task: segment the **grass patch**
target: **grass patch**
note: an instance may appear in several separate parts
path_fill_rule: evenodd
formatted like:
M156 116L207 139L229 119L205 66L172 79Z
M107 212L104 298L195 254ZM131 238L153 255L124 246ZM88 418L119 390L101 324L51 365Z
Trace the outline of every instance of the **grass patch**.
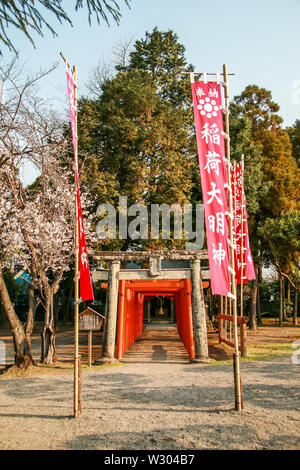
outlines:
M292 346L292 342L273 342L271 343L264 343L260 345L256 345L255 347L251 346L247 346L247 357L243 358L242 357L242 361L247 361L252 360L259 361L270 360L282 357L286 355L291 355L293 352Z
M57 375L58 374L65 373L74 374L74 362L58 362L50 365L47 365L38 363L35 365L31 365L26 369L21 369L14 365L10 366L1 373L0 379L8 379L25 378L41 376ZM100 365L93 365L89 368L87 364L82 364L81 367L82 371L88 371L101 370L127 364L119 362L119 363L106 364Z
M241 358L241 362L258 361L264 361L273 360L287 355L291 355L294 351L292 347L293 342L274 342L270 343L264 343L260 345L252 346L247 346L247 356ZM219 360L213 360L208 363L208 365L224 365L232 363L232 357L231 359L218 361ZM223 347L233 352L233 348L223 343Z
M110 363L105 364L93 365L90 367L89 368L88 364L82 364L82 370L92 371L97 370L101 370L116 367L123 366L127 366L127 364L122 362L116 362L109 364Z
M262 327L267 326L275 327L279 327L279 320L278 316L274 317L272 317L262 316ZM283 321L281 327L299 327L300 325L293 325L293 320L290 316L287 321Z

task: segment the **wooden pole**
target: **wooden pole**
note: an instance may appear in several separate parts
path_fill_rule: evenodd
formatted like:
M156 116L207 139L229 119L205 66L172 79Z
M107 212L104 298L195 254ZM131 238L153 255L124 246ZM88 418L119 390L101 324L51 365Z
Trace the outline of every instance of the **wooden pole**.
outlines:
M241 355L242 357L246 357L247 355L247 339L246 326L246 322L244 322L243 319L240 325L240 332L241 350Z
M236 353L233 353L233 365L234 377L234 381L235 389L239 387L241 391L240 398L240 400L236 399L238 398L236 394L235 399L235 408L238 409L238 407L240 412L243 408L242 386L242 380L240 375L239 378L239 386L237 383L238 377L236 368L239 361L236 361Z
M74 298L75 296L74 319L74 358L75 362L74 373L74 417L76 418L80 415L79 405L79 401L81 401L81 397L79 395L80 390L79 387L79 244L78 221L78 210L77 195L75 191L75 281ZM77 66L73 66L74 92L75 110L76 122L76 136L77 134ZM75 182L75 188L76 186L76 180ZM76 144L77 147L77 141Z
M192 308L193 328L194 334L195 356L195 360L208 360L208 345L207 336L206 315L202 283L201 274L200 270L201 270L200 259L195 259L190 262L191 272L192 298Z
M240 412L242 407L241 400L241 383L240 362L238 340L237 310L237 300L236 283L234 269L234 259L233 236L233 222L232 217L229 217L229 228L230 250L231 280L232 307L234 335L234 346L235 354L233 359L235 364L234 370L235 378L235 409ZM226 156L228 161L228 165L227 169L228 177L229 211L232 216L233 210L231 186L230 159L229 123L229 101L228 78L227 66L225 63L223 66L224 83L225 97L225 131L228 137L225 139L226 145Z
M241 172L242 187L241 204L241 274L240 295L240 315L243 316L243 283L244 271L243 267L244 263L244 238L243 229L244 221L243 223L244 215L244 156L242 153Z
M88 367L91 367L92 363L92 330L89 330L88 333Z
M81 391L81 384L82 386L81 377L81 355L79 355L78 358L78 414L81 414L82 410L82 406Z
M297 321L298 305L298 291L299 290L295 289L295 293L294 306L293 321L293 325L295 326L297 325Z
M279 326L282 326L283 317L284 303L284 283L283 285L284 280L282 275L280 275L280 304L279 321Z
M80 303L79 294L79 242L78 219L77 187L76 182L76 167L75 169L75 226L74 230L75 252L75 266L74 289L74 361L74 401L73 405L74 411L74 417L77 418L81 412L81 383L79 387L79 373L82 374L79 370L79 301ZM77 137L77 98L78 94L77 83L77 66L74 65L72 70L74 85L75 122L75 131ZM60 54L66 65L71 71L71 67L61 52ZM76 156L78 153L78 144L76 138L76 150L75 148Z

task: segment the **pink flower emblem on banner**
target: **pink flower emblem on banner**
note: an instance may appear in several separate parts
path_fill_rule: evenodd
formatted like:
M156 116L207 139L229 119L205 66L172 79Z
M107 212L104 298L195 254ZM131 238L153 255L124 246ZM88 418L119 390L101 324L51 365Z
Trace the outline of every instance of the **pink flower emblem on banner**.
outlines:
M223 121L220 85L214 82L206 83L198 81L192 83L192 88L196 133L199 163L204 204L208 255L209 261L212 294L227 296L230 291L230 278L229 269L230 263L228 243L228 222L227 217L228 211L227 194L225 189L227 182L227 173L225 161L225 151L223 129Z

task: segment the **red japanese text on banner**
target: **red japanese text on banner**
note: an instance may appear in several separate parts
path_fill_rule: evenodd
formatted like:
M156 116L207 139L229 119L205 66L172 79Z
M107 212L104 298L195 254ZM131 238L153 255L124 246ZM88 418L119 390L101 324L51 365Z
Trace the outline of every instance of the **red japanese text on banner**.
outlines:
M68 96L69 100L70 118L71 123L72 139L74 151L75 170L75 174L76 186L78 187L79 183L78 182L78 165L77 142L76 114L77 110L76 111L75 94L75 84L72 75L68 69L66 70L67 80Z
M227 182L227 173L225 161L225 150L223 130L223 121L220 86L215 82L207 82L195 81L192 85L192 89L196 134L203 198L205 210L205 219L212 294L227 296L230 292L230 280L229 267L230 263L228 241L228 206L225 186Z
M79 261L80 283L80 296L82 301L90 300L94 300L93 288L91 280L89 264L85 237L83 224L83 220L81 204L80 195L78 187L76 193L77 194L78 214L78 230L79 252Z
M246 200L244 188L244 183L242 179L242 193L243 215L243 231L245 234L245 241L244 262L246 263L244 268L243 275L247 280L252 280L256 279L255 270L250 246L249 237L248 224L247 217Z
M90 300L94 300L93 289L91 279L84 230L79 187L78 166L77 139L76 112L77 114L75 98L75 84L72 75L68 69L66 70L67 80L67 85L69 101L70 115L72 135L72 139L74 151L75 180L76 186L76 194L78 211L76 224L77 223L78 228L79 258L80 288L80 296L82 301Z
M244 277L244 270L245 262L244 258L245 252L245 234L242 228L242 191L241 178L242 178L240 169L236 168L235 170L231 170L231 179L233 202L234 219L233 222L233 242L235 246L235 277L238 285L241 283L241 277ZM249 281L244 278L242 283L247 284Z
M235 173L232 172L232 187L234 196L234 207L235 211L234 226L235 228L234 243L236 247L235 268L237 284L240 284L242 279L244 284L248 284L248 280L255 279L255 274L249 240L247 217L246 202L245 198L243 177L241 164L236 167Z

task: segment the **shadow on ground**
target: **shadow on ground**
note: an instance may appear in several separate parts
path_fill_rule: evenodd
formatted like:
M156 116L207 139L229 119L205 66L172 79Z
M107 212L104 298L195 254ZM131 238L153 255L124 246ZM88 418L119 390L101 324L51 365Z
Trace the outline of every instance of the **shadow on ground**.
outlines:
M146 450L156 450L221 449L241 449L245 448L258 449L280 449L295 448L299 442L296 437L283 435L278 436L274 439L260 439L254 429L248 425L212 425L190 426L180 427L180 425L173 428L169 428L162 430L159 429L143 433L129 431L123 432L82 435L68 442L67 445L69 449L106 449L129 450L141 449Z

